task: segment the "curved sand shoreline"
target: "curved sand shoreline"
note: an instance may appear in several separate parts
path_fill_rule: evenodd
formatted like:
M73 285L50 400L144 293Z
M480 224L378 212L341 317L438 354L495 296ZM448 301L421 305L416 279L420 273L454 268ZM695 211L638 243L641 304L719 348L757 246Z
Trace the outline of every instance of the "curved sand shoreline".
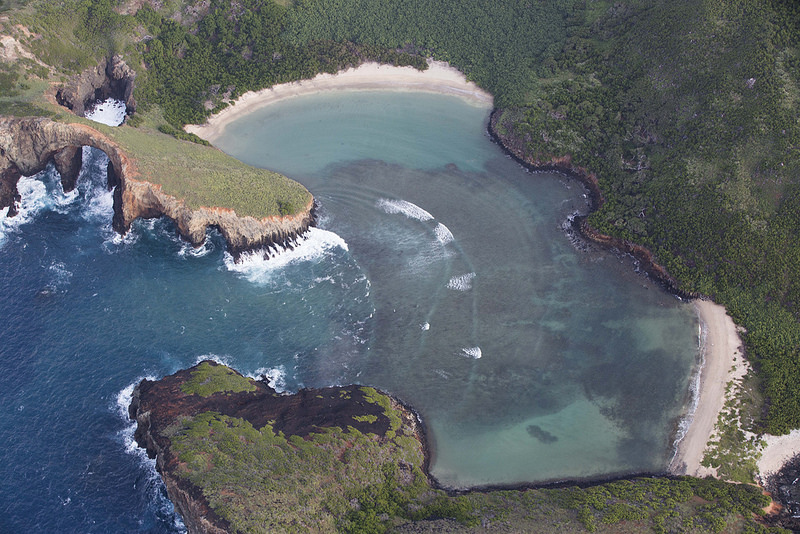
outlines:
M704 354L704 362L700 370L699 385L697 392L699 399L695 399L696 408L686 433L678 443L676 453L669 467L669 471L673 474L703 477L716 474L714 469L703 467L701 463L719 415L725 401L727 384L733 380L739 380L747 371L747 365L742 355L742 343L735 324L723 306L704 300L697 300L694 304L706 338L702 349Z
M245 93L231 106L211 117L202 125L187 125L185 129L213 143L231 122L253 111L288 98L313 94L324 91L381 90L429 92L457 96L478 106L493 107L493 97L468 80L461 72L445 63L429 60L429 68L425 71L419 71L411 67L399 67L369 63L334 74L320 74L310 80L282 84L255 92ZM742 354L742 343L735 324L723 306L704 300L696 300L695 307L704 332L704 360L700 373L694 412L686 432L677 444L675 455L669 467L669 473L701 477L717 475L714 469L703 467L701 463L726 398L726 385L732 381L741 379L747 373L748 365ZM762 459L759 463L759 470L762 475L778 470L800 447L800 430L790 436L771 439Z
M428 60L428 70L420 71L410 67L398 67L371 62L334 74L320 74L312 79L278 85L255 92L246 93L236 100L233 105L210 117L204 125L186 125L185 130L213 143L223 132L229 123L257 109L285 99L324 91L343 90L382 90L426 92L456 96L476 105L491 108L493 104L493 97L474 83L467 80L461 72L446 63Z

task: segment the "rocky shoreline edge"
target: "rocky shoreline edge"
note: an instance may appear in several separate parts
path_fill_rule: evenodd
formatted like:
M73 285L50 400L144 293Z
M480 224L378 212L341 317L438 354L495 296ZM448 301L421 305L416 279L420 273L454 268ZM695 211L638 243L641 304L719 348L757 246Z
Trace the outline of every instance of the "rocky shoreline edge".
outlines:
M196 247L203 246L208 228L217 228L225 238L229 251L236 259L244 252L272 247L290 248L311 227L315 225L315 205L313 197L305 207L293 215L267 217L259 219L249 216L239 216L233 210L220 207L200 207L195 209L188 207L184 201L162 191L161 186L144 180L137 168L135 159L128 155L118 144L95 128L80 123L63 123L40 117L13 118L0 116L0 209L8 208L10 216L15 214L15 204L19 199L16 182L23 176L30 176L42 171L52 162L61 176L62 187L66 193L75 188L82 161L82 146L89 146L102 150L109 157L108 174L108 188L114 188L114 205L113 228L121 234L125 234L135 219L166 217L174 221L181 237Z
M395 398L374 388L355 385L301 390L294 394L279 394L267 384L265 377L255 380L208 359L157 381L143 380L134 388L128 416L137 423L134 439L155 461L169 497L190 533L259 532L263 531L366 532L441 532L538 531L553 523L552 513L578 528L609 523L601 532L613 532L618 521L633 521L638 525L649 516L635 509L664 492L677 492L675 498L692 506L723 498L723 517L742 513L762 524L778 525L781 515L765 515L761 508L769 502L758 489L716 481L674 476L608 477L602 481L564 482L546 485L521 485L444 491L428 473L429 458L423 422L412 409ZM604 499L623 500L611 506ZM622 504L628 498L639 504Z
M668 292L680 298L688 300L707 297L699 293L686 291L680 288L678 283L667 271L664 267L657 263L652 252L643 246L601 233L589 225L587 221L588 215L601 208L605 201L599 186L597 176L586 168L574 164L570 156L553 157L544 161L533 159L525 154L524 145L521 141L502 133L501 129L511 128L513 125L499 122L504 110L495 107L490 116L487 127L487 131L491 139L509 156L530 172L557 172L575 179L585 186L588 191L589 209L587 214L574 217L571 222L573 230L587 241L611 250L615 249L632 256L645 273Z

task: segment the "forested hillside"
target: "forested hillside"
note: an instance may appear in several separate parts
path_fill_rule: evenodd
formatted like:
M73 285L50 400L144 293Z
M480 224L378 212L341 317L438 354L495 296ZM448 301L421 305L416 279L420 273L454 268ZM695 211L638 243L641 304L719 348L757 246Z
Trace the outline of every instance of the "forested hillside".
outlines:
M800 426L800 128L800 6L791 0L620 0L496 1L350 0L140 2L108 0L7 2L32 35L14 34L53 70L25 57L15 66L0 69L0 111L27 110L47 78L64 79L111 52L123 53L139 72L137 95L141 109L166 120L162 131L200 121L241 92L337 70L369 59L424 68L426 56L447 60L495 95L505 133L522 142L529 159L543 161L565 155L598 176L605 202L588 220L598 231L647 246L685 290L700 292L725 305L746 332L747 354L756 367L767 403L759 428L778 434Z
M795 2L768 0L746 2L708 1L618 2L606 9L587 10L572 20L571 35L561 54L549 62L526 105L506 111L506 121L515 137L525 140L530 158L543 160L565 154L597 174L606 202L588 221L596 230L647 246L687 291L700 292L725 305L738 324L744 326L747 351L760 376L768 403L763 429L779 434L800 426L800 194L800 126L798 108L800 92L800 10Z

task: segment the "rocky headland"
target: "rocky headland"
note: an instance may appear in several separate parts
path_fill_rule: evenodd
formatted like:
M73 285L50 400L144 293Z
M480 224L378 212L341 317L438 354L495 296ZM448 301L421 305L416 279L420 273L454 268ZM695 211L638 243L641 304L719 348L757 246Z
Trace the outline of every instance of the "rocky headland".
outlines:
M210 360L156 381L142 380L133 393L128 415L138 423L134 439L154 459L169 495L190 533L311 532L586 532L679 532L688 523L698 531L764 532L761 516L770 500L753 486L687 477L627 479L580 487L562 485L556 488L523 487L446 493L427 475L428 449L422 425L416 414L398 400L371 387L353 386L305 389L291 395L277 393L264 380L253 380Z
M423 435L416 415L396 400L372 388L356 386L305 389L293 395L280 395L263 381L247 378L212 361L206 361L155 382L144 379L134 390L129 416L138 422L135 439L155 461L171 499L190 532L237 532L298 530L327 532L363 508L358 503L363 491L378 492L388 481L400 491L429 490L424 468L426 461Z
M0 117L0 209L9 208L9 215L15 214L15 204L19 199L17 183L21 176L30 176L43 170L52 162L60 175L65 193L73 189L81 167L81 146L90 146L101 150L109 156L108 187L115 187L113 227L120 233L126 233L134 219L167 217L174 221L181 236L195 246L203 245L208 227L218 228L226 240L230 251L236 255L244 251L275 245L282 246L289 245L314 225L313 198L308 194L308 203L293 215L261 217L241 216L227 206L191 207L182 199L164 192L161 185L144 179L134 158L109 136L86 124L57 122L43 117L32 118Z

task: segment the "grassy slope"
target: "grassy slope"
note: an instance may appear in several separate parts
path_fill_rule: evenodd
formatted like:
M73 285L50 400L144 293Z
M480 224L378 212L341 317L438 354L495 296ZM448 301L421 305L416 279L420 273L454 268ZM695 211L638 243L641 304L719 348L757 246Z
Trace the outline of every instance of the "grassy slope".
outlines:
M129 154L133 154L140 171L147 180L162 185L162 190L166 193L185 200L189 207L212 206L232 209L240 216L250 215L258 218L287 213L296 213L306 208L312 197L302 185L278 173L249 166L227 155L215 148L179 140L154 130L127 127L117 128L100 128L121 145Z
M72 73L94 64L106 54L102 47L73 38L80 16L68 10L56 10L46 2L36 8L45 10L41 16L34 16L30 6L8 15L13 17L8 23L0 23L0 32L17 36L21 43L41 57L59 66L49 72L33 61L19 61L14 64L0 64L4 72L10 73L0 93L0 113L19 115L47 115L57 120L80 122L96 128L115 140L135 161L138 169L146 180L162 185L163 192L185 200L189 207L211 206L232 209L239 215L259 218L303 211L308 205L312 196L303 186L277 173L248 166L214 148L177 139L159 132L156 127L166 125L155 106L147 113L139 129L126 126L113 128L75 117L68 112L47 102L44 95L53 83L58 83ZM120 31L120 37L107 46L112 50L132 50L135 33ZM27 36L11 25L19 22L27 25L35 34ZM48 37L36 37L40 33Z

